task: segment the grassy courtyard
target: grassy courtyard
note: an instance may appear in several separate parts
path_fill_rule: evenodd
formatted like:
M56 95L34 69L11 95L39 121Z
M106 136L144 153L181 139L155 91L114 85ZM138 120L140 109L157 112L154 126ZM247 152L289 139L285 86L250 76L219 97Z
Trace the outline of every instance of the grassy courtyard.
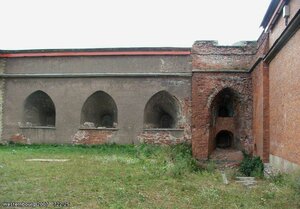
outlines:
M189 208L300 208L300 181L295 181L293 176L281 175L268 180L264 179L258 180L257 186L253 188L248 188L235 182L233 178L235 172L231 170L226 171L230 182L227 186L223 182L220 172L213 169L213 164L209 165L207 169L200 169L195 166L195 162L191 157L191 153L187 146L161 147L146 145L135 146L131 145L105 145L92 147L76 146L33 145L29 146L3 145L0 148L0 208L4 207L3 202L49 202L49 208L53 207L54 202L67 202L67 206L62 208L176 208L180 209ZM26 161L26 159L42 159L70 159L65 162L37 162Z

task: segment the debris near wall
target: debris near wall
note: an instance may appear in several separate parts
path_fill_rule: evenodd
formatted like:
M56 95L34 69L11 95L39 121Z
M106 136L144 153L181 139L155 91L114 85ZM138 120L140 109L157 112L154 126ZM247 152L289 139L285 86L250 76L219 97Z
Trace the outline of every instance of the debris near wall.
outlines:
M82 128L95 128L95 124L92 122L84 122L84 125L83 123Z

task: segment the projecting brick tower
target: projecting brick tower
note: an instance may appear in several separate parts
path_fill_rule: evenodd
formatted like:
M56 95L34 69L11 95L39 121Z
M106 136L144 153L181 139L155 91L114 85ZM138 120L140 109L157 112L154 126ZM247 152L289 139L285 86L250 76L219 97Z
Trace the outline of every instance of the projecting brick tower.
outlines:
M192 93L192 143L194 156L198 159L207 159L215 149L222 150L230 148L232 150L244 150L251 153L253 149L252 124L252 89L251 76L249 72L253 56L256 51L256 42L242 42L235 46L219 46L215 41L198 41L193 44L192 53L193 60Z

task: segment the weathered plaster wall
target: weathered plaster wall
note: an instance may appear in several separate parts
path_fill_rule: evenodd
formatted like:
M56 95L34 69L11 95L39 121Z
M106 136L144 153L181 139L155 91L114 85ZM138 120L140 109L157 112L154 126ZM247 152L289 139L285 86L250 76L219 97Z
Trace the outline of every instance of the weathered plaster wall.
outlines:
M16 58L10 58L7 63L7 72L12 73L92 73L107 72L111 73L122 72L127 73L132 72L190 72L190 66L188 63L190 60L189 56L100 56L85 56L81 57L75 56L77 57L38 57Z
M2 140L3 124L3 110L4 94L4 89L5 81L4 79L0 79L0 144ZM2 74L4 72L6 64L6 59L0 59L0 74Z
M191 137L190 131L191 105L191 75L184 77L157 77L105 77L83 78L7 78L5 87L6 95L4 106L4 130L3 137L5 140L25 138L30 140L31 143L89 143L93 144L106 142L127 143L139 143L140 141L153 142L158 134L166 135L166 131L154 130L149 130L154 134L152 140L147 134L147 140L144 140L143 135L149 133L144 128L143 121L145 105L154 94L160 91L164 90L176 97L181 106L180 114L180 119L177 127L178 131L169 131L170 143L176 143L176 141L190 141ZM96 57L84 59L80 57L76 58L18 58L8 59L7 64L6 73L24 73L75 72L111 72L110 70L117 72L160 72L164 71L181 72L187 72L189 67L189 56L181 56L177 57L169 56L162 56L116 57L110 58ZM118 112L118 123L116 129L96 130L80 127L80 118L82 106L88 97L96 91L103 91L109 94L114 100L117 106ZM22 121L24 100L32 93L37 90L41 90L48 94L54 102L56 109L56 124L55 128L48 128L44 129L31 127L23 128L19 127L18 122ZM102 66L103 59L108 63Z

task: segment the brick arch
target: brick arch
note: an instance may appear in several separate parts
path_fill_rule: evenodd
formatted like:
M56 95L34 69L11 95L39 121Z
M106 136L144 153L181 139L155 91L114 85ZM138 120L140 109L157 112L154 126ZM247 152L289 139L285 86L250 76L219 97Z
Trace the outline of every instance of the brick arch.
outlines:
M56 116L56 110L54 102L48 94L41 90L37 90L29 95L25 100L23 106L23 117L22 121L25 126L47 126L51 127L55 126Z
M237 108L238 109L240 105L245 105L240 102L242 96L239 92L234 89L230 87L224 87L215 94L215 92L214 91L214 96L210 103L209 109L210 113L210 120L211 126L214 122L216 116L218 118L220 109L224 106L226 106L228 112L228 116L223 116L226 117L231 117L236 116L237 112ZM226 96L228 101L224 101L224 100Z
M215 147L218 148L226 149L227 148L232 148L234 144L234 134L233 132L229 130L224 129L219 131L215 134L214 139Z
M247 95L245 95L241 92L237 90L234 86L226 85L228 86L222 86L215 89L211 95L210 94L211 100L207 102L210 104L208 108L209 112L209 154L217 147L215 146L216 140L215 142L217 136L220 131L225 130L231 132L233 137L232 140L232 147L239 150L247 150L242 140L246 137L250 137L244 133L243 126L245 118L245 114L246 108L248 104L246 103ZM218 114L219 109L223 102L221 98L225 96L223 95L228 95L232 103L232 114L229 114L230 117L223 117Z
M207 108L211 108L213 102L217 95L221 93L223 90L228 89L232 90L237 95L239 95L239 97L243 97L243 93L236 88L235 86L230 85L226 85L224 86L218 86L213 89L209 96L207 100Z

